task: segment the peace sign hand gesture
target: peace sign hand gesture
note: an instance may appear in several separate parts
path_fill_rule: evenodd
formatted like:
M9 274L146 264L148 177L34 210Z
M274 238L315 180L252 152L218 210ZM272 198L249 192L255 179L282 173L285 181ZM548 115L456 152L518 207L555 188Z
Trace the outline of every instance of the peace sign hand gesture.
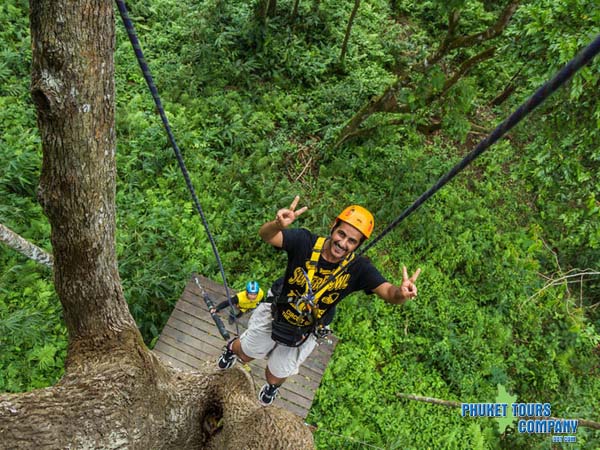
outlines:
M277 212L275 220L280 229L284 229L293 223L298 216L305 212L309 207L305 206L296 211L296 208L299 201L299 196L296 195L289 208L282 208Z
M415 283L421 271L419 267L413 275L409 278L406 266L403 266L403 280L400 286L401 293L404 299L414 299L417 295L417 288Z

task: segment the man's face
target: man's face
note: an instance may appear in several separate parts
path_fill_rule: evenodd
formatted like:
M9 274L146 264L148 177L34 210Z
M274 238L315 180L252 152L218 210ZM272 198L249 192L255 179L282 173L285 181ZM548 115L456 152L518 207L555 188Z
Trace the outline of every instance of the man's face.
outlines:
M251 293L247 291L247 297L249 300L253 300L256 299L257 295L257 293Z
M329 248L328 247L329 253L335 262L339 261L346 257L349 253L355 250L360 244L363 238L362 233L352 226L344 222L340 221L339 223L332 232Z

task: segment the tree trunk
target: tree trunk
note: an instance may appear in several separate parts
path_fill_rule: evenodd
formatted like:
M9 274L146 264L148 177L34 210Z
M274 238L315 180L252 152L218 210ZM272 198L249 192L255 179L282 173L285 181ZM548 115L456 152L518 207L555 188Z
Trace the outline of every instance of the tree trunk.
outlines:
M256 7L257 15L260 23L266 23L267 19L275 16L276 10L276 6L277 0L258 0Z
M129 313L121 288L115 253L115 191L114 72L115 33L112 1L57 2L48 0L31 0L32 72L31 93L38 112L38 125L42 139L43 159L38 197L52 226L51 238L55 262L55 286L63 307L63 314L70 337L69 358L76 357L72 349L82 345L93 348L96 344L116 337L125 330L136 335L137 328ZM93 20L93 26L86 26L86 20Z
M294 0L293 9L292 8L291 18L294 19L297 17L299 8L299 1L301 0Z
M248 374L239 369L216 373L180 371L165 365L145 346L125 302L117 269L115 249L115 211L114 52L115 38L113 4L108 0L75 0L68 2L49 0L31 0L32 70L32 95L37 109L43 152L39 197L52 228L51 238L54 251L54 278L69 336L69 345L64 377L53 387L25 393L0 395L0 449L117 448L171 449L234 448L313 448L312 435L299 418L279 408L263 408L259 406Z
M353 23L360 5L360 0L355 0L353 8L350 16L348 22L345 34L342 45L340 57L340 64L343 65L344 63L345 57L347 50L348 43Z
M339 134L337 139L333 147L333 150L348 140L360 134L360 127L364 121L377 112L406 112L408 109L403 105L402 111L399 107L396 97L396 93L401 81L397 81L392 85L387 87L383 93L377 97L373 98L367 103L348 121Z
M27 257L39 263L52 268L53 264L53 257L42 249L31 243L7 227L0 223L0 241Z

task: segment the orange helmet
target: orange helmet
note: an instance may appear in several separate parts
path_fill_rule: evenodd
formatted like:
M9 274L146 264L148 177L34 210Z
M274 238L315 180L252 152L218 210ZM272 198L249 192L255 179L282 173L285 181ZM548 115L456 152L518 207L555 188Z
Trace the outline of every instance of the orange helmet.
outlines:
M374 217L368 210L361 206L357 205L351 205L346 208L337 216L336 220L340 220L351 225L357 229L368 239L373 231L374 225Z

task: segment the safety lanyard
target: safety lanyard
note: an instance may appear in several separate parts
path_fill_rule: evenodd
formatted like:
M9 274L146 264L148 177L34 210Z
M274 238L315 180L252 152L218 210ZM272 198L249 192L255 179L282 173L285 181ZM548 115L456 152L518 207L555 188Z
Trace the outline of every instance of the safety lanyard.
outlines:
M312 253L310 259L308 263L307 282L306 290L305 294L308 294L313 277L316 270L325 239L324 237L318 237L316 242L313 248Z

